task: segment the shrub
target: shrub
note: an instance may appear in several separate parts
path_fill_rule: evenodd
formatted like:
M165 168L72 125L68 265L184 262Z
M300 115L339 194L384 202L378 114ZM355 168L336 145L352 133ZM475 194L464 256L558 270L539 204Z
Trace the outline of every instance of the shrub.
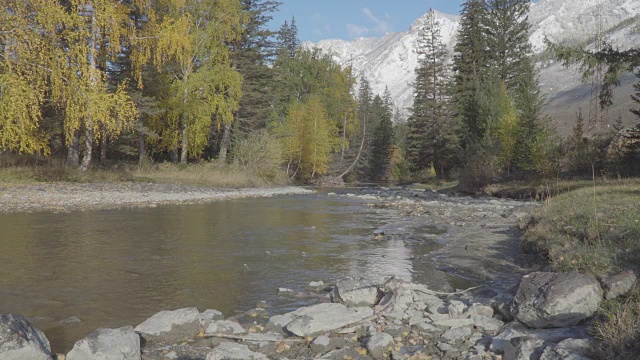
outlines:
M234 161L254 174L270 181L282 176L282 150L279 141L273 136L266 131L260 131L251 134L235 143L233 151L234 157Z

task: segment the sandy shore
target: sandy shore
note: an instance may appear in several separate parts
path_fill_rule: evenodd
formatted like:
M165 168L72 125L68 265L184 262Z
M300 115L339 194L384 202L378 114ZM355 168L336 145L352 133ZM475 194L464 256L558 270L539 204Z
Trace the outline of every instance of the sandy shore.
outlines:
M108 209L127 207L152 207L168 204L184 204L203 203L229 199L268 197L278 195L311 193L313 191L297 187L254 188L234 189L220 189L178 185L142 183L102 183L74 184L57 183L53 184L41 184L6 187L0 187L0 213L33 212L46 211L63 212L83 210Z

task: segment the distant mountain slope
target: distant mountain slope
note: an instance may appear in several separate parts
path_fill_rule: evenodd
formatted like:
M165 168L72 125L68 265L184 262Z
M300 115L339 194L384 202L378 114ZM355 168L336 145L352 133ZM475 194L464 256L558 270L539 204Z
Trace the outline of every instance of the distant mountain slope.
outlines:
M417 65L416 47L420 31L426 19L425 15L416 20L408 31L388 34L381 38L360 38L350 41L337 39L303 44L306 48L319 48L324 52L332 55L337 62L343 65L352 64L357 74L366 76L371 82L375 92L382 93L387 85L397 106L405 116L412 103L412 83L415 79L414 70ZM532 27L530 41L537 54L544 50L543 40L545 36L556 42L572 44L588 44L594 33L597 10L597 0L542 0L538 3L532 4L529 17ZM581 77L577 70L566 69L551 60L539 63L541 87L550 101L545 111L554 117L559 129L563 134L572 127L576 112L581 107L588 113L590 93L590 85L581 83ZM605 0L603 8L603 20L606 29L610 29L607 35L610 43L621 48L640 44L640 31L638 31L638 21L631 21L640 19L640 0ZM623 82L624 89L620 90L614 106L609 112L614 115L622 114L626 124L635 121L628 111L631 102L629 98L630 90L628 85L635 81L634 76L626 76ZM435 11L442 30L443 41L452 52L455 43L460 17Z

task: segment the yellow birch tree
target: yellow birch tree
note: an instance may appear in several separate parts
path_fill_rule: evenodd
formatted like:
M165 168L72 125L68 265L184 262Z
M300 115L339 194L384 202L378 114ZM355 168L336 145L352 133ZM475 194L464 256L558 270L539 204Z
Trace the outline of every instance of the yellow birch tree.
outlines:
M246 15L238 0L164 0L154 16L154 23L149 30L155 43L152 48L153 60L159 70L169 72L172 77L172 93L165 105L168 110L168 115L164 122L158 124L158 130L163 140L162 146L169 150L181 149L180 162L186 163L190 154L195 157L201 154L208 141L210 129L215 118L218 127L222 124L230 124L233 120L241 98L242 77L231 65L228 43L238 40L241 36Z

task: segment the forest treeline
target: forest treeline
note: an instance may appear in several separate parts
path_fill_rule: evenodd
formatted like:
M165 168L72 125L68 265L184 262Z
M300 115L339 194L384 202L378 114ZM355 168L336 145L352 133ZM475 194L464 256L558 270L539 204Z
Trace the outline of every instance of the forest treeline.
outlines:
M64 160L67 167L85 169L114 162L148 164L161 162L235 164L270 179L286 174L289 179L306 182L327 178L361 182L404 181L459 178L467 187L480 187L498 179L555 176L562 172L611 171L619 174L630 171L627 163L637 160L640 140L630 147L611 133L590 131L580 120L571 139L559 139L550 119L541 112L545 100L540 91L532 49L529 43L528 0L467 0L463 5L458 42L452 54L442 42L438 21L431 10L420 36L413 105L406 120L394 105L388 90L376 95L369 81L350 66L340 66L329 55L301 46L295 19L285 22L277 32L268 26L280 3L268 0L0 0L0 146L1 156L29 155ZM617 160L611 158L611 145L620 142ZM640 139L640 129L630 129L625 136Z

